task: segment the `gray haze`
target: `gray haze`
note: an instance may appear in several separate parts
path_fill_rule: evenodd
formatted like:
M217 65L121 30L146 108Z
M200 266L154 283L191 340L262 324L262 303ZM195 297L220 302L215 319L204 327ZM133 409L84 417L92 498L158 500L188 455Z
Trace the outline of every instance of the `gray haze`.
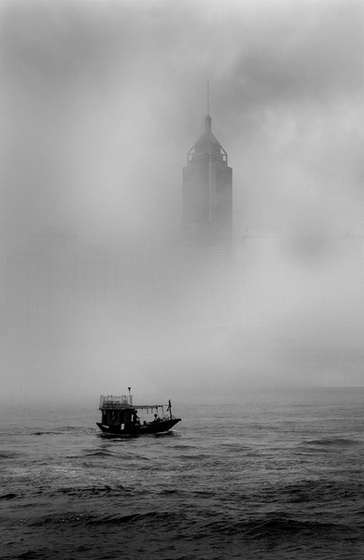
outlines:
M364 204L363 123L364 96L364 4L361 0L271 1L23 1L1 1L1 114L0 287L2 318L0 329L2 399L98 399L99 393L120 394L131 384L138 395L211 398L223 392L235 398L250 385L362 385L364 362ZM204 131L206 81L210 79L212 130L228 154L233 173L234 213L234 260L224 271L200 264L197 275L190 267L178 241L181 220L182 174L187 152ZM75 254L96 260L110 282L79 280L77 292L58 291L55 295L57 310L51 319L31 327L18 324L8 300L13 298L13 278L9 279L7 259L21 250L35 260L34 252L43 242L59 263ZM51 244L56 231L68 241L66 250ZM247 238L247 234L280 231L280 236Z

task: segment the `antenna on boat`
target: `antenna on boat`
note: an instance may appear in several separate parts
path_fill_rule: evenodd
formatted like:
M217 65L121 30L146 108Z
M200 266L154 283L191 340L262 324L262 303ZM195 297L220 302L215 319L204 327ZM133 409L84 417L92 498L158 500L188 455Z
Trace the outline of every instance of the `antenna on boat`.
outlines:
M128 387L129 395L129 402L131 406L132 404L132 398L131 391L131 387Z

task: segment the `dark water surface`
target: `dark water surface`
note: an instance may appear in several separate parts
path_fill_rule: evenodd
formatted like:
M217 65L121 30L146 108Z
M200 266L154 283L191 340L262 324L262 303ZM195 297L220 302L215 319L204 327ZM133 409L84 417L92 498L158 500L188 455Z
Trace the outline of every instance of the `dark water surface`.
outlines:
M0 419L0 488L1 558L6 559L195 559L360 559L364 557L363 403L364 389L317 389L246 394L239 403L200 406L175 404L174 412L184 419L169 435L125 439L104 437L97 430L95 424L99 419L97 394L94 409L40 410L32 409L20 411L4 407Z

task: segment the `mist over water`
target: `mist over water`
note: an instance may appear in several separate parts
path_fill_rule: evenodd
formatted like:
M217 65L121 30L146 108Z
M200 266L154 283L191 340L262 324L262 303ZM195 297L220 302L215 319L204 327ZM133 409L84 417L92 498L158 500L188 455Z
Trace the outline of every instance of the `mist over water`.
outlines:
M364 279L363 121L363 3L359 2L226 2L223 7L218 2L1 2L1 144L0 265L1 319L0 331L2 399L10 400L42 400L97 399L100 392L118 394L131 384L139 394L202 395L210 399L242 391L250 385L363 385ZM206 254L191 254L181 242L182 174L187 152L202 133L206 111L205 86L210 79L212 130L226 150L233 173L234 229L233 259L228 264Z

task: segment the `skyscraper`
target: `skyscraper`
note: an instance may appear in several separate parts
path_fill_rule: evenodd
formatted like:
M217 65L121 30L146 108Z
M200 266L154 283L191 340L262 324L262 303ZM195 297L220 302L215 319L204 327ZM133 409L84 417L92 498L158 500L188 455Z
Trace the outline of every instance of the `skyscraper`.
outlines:
M183 169L183 234L185 242L193 246L205 249L213 249L228 256L231 252L232 238L232 168L229 167L227 154L211 131L211 118L208 113L205 119L205 132L194 145L187 154L187 164Z

